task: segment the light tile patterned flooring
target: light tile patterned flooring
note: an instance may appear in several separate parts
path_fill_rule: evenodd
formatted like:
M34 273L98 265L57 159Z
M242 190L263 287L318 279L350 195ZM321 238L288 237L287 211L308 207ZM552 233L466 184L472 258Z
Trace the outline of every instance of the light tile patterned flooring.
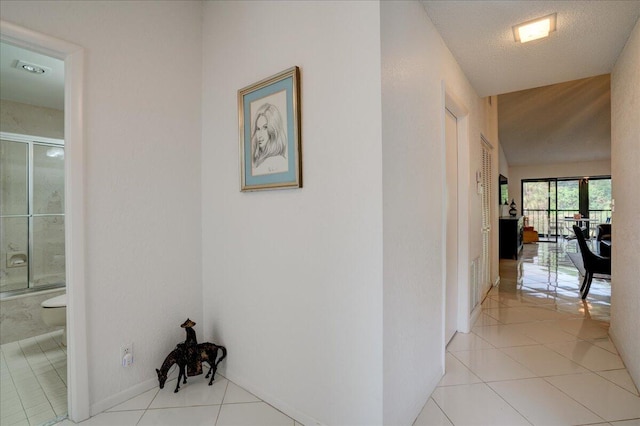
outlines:
M447 347L446 373L415 422L415 426L430 425L595 425L640 426L640 396L608 336L610 308L610 284L595 278L588 299L583 302L578 296L580 277L563 250L576 251L575 243L526 245L520 261L500 260L501 285L492 290L482 306L482 312L470 334L457 334ZM155 388L86 421L81 425L285 425L298 426L297 422L221 376L217 376L211 389L201 377L192 379L174 395L175 380L169 381L163 390ZM21 394L28 396L29 419L49 419L67 410L54 400L43 397L34 381L34 375L44 389L56 389L58 385L38 378L37 374L45 374L55 383L53 372L60 378L65 378L66 361L62 361L62 348L55 349L56 336L42 336L6 348L2 345L2 426L11 424L12 414L18 420ZM14 388L7 387L13 396L5 401L4 392L8 369L16 366L22 373L11 372ZM28 355L34 354L36 360L19 360L18 349ZM51 362L54 370L48 369L41 353ZM66 426L74 424L67 420L59 424Z
M15 342L0 345L0 425L38 425L67 413L67 391L66 382L67 378L66 349L62 344L62 330Z
M559 244L526 244L520 261L500 260L501 284L492 290L482 305L482 313L469 334L458 333L448 345L446 355L446 373L413 425L593 425L640 426L640 396L608 335L610 308L610 285L608 281L594 279L588 298L582 302L577 292L582 279L563 250L576 252L575 242L566 242Z
M189 378L187 385L181 385L179 393L174 393L175 379L168 381L163 389L154 388L81 423L81 425L94 426L98 425L111 426L140 426L165 425L169 426L204 425L281 425L300 426L294 420L223 377L216 374L216 379L210 388L207 381L201 376ZM73 422L66 420L60 426L71 426Z
M211 388L203 377L190 378L187 385L182 385L178 394L174 393L176 379L169 380L163 389L154 388L81 423L85 425L124 426L147 425L281 425L300 426L294 420L220 375L217 375ZM61 345L62 330L1 346L2 385L1 392L1 426L51 424L53 420L67 413L66 360L65 347ZM65 420L57 424L61 426L74 425L71 421Z

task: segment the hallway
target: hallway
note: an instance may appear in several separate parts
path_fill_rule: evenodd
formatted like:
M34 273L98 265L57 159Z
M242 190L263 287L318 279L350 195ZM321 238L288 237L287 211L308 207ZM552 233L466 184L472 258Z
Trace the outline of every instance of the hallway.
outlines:
M578 298L579 275L564 250L576 252L575 242L557 244L526 244L520 261L500 260L501 285L492 290L482 305L483 312L469 334L457 334L447 348L445 375L417 419L414 425L593 425L640 426L640 396L607 334L610 314L610 284L595 278L587 302ZM162 390L152 389L82 423L89 425L206 425L299 425L295 421L220 375L209 389L204 380L194 379L177 394L173 393L173 380ZM3 417L2 425L14 423ZM23 420L21 424L40 424ZM61 425L74 424L66 419Z
M520 261L500 260L500 285L492 289L482 305L482 313L469 334L457 333L446 349L446 373L414 424L419 425L565 425L606 424L632 426L640 426L640 396L608 335L610 312L610 283L595 278L586 302L580 299L577 293L581 278L564 251L576 252L575 242L556 244L525 244Z

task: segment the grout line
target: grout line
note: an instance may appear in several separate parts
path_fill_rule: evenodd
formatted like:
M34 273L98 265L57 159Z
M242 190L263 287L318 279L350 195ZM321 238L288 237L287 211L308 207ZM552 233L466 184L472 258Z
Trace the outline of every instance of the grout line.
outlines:
M44 423L45 424L53 424L65 418L67 414L58 416L54 408L50 398L51 394L47 390L48 386L43 386L42 375L34 371L34 364L38 364L37 369L43 368L42 362L46 366L50 366L52 371L56 372L56 377L64 384L64 388L67 389L66 383L61 378L57 370L42 348L38 339L40 337L46 336L54 341L60 350L60 344L52 338L51 334L58 332L54 331L40 336L36 336L7 344L6 345L14 344L14 355L17 355L12 362L13 365L15 360L22 365L18 369L30 372L28 379L34 379L38 387L30 390L29 394L37 390L41 391L50 409L55 417ZM31 418L36 417L37 413L30 417L24 404L23 395L18 390L12 370L6 360L4 348L2 351L10 378L21 406L26 422L32 423ZM40 358L44 358L36 361L34 358ZM37 424L42 424L40 420Z
M217 413L216 418L214 422L214 425L217 425L218 419L219 421L220 414L222 410L222 406L226 397L226 395L230 381L229 380L225 378L227 381L225 388L225 389L222 400Z
M26 414L26 410L23 403L19 393L18 392L16 384L12 374L11 375L11 370L8 365L5 358L5 364L7 364L7 370L9 374L9 377L13 386L16 395L21 406L23 412L25 416L25 419L28 423L28 418ZM3 352L2 357L6 357L5 356Z
M554 352L585 369L588 373L594 374L606 380L611 381L604 377L600 376L597 372L595 372L588 368L578 363L572 359L550 348L546 344L539 342L535 339L525 333L519 333L524 336L528 337L537 342L535 345L525 345L528 346L540 346L545 348ZM489 385L490 382L484 380L476 374L473 370L469 369L473 374L479 377L483 384L484 384L488 387L497 395L503 400L517 412L526 419L526 421L530 422L528 418L518 410L514 407L507 401ZM522 364L516 359L510 356L506 353L501 350L505 348L496 348L503 354L517 362L519 364L528 369L526 365ZM527 321L519 324L533 324L539 322L543 322L532 319L531 321ZM546 380L545 381L545 376L537 375L536 373L536 378L541 379L553 386L553 384ZM526 306L529 307L533 307L543 309L547 309L544 304L537 306ZM499 296L495 295L492 300L500 303ZM593 413L596 417L601 418L599 415L585 407L589 412ZM571 399L575 401L575 399L568 395L560 389L559 389L562 393L566 395ZM582 339L574 335L577 339L577 341L587 341L586 339ZM471 349L467 351L480 351L483 349ZM439 406L435 400L434 400L442 412L444 413L444 410ZM454 353L449 351L455 358L459 360ZM576 401L580 406L584 407L584 405L578 401ZM589 342L592 346L597 347L593 342ZM577 374L581 374L579 373L568 373L565 375ZM526 379L513 379L518 381L523 380L528 380ZM497 324L503 327L507 324ZM547 376L550 377L556 377L560 375ZM489 308L483 310L483 312L487 311ZM509 306L512 307L521 307L519 306ZM620 387L622 387L615 383L611 382ZM576 319L580 317L576 315ZM516 347L522 347L521 345ZM619 354L615 354L615 355L619 356ZM558 388L555 385L554 388ZM580 373L583 374L588 374L586 373ZM473 335L475 333L472 331ZM599 348L605 350L604 348ZM477 337L483 338L479 336ZM574 333L568 333L573 334ZM451 419L448 420L451 421Z
M430 399L434 401L434 403L442 413L452 425L456 425L455 424L453 421L447 414L444 410L437 402L437 401L430 396L425 405L425 407L429 400ZM415 420L414 423L415 425ZM416 419L417 421L417 418Z
M498 392L489 385L490 382L483 382L483 384L502 400L516 412L520 415L531 425L533 425L532 421L524 414L522 413L508 401L501 396ZM527 378L523 379L515 379L518 380L522 380L535 379L533 378Z
M623 370L627 372L628 375L628 371L625 366L623 369L614 369L608 370L592 371L592 372L597 375L601 378L609 382L627 392L628 392L637 397L640 397L640 395L628 390L622 386L606 377L599 374L599 372L610 371L618 371ZM635 385L635 383L631 379L631 383Z
M609 421L605 419L598 414L593 411L587 406L586 406L562 390L549 381L545 377L541 377L541 379L555 388L572 400L576 402L578 404L583 407L588 411L592 413L597 417L602 419L603 421L608 422L610 422ZM573 375L578 374L591 374L589 373L576 373ZM546 376L549 377L557 377L555 376Z

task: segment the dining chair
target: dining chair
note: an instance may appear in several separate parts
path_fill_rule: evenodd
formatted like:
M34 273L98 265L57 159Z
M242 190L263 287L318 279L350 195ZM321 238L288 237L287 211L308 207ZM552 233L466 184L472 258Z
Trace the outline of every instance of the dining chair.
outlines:
M572 235L572 229L571 226L572 226L571 222L567 220L573 218L569 218L565 217L563 221L563 236L565 240L572 240L576 238Z
M590 288L594 273L605 274L611 274L611 258L598 255L592 252L587 245L583 231L580 227L573 225L573 229L577 239L582 257L585 270L585 274L583 282L580 288L580 294L582 299L586 299Z

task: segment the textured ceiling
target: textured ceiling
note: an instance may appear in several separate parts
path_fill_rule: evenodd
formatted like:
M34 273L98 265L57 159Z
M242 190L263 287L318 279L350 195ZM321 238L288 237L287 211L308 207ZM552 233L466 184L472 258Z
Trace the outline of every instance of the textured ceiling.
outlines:
M614 1L441 1L422 1L427 13L473 86L481 97L500 94L610 73L640 13L640 0ZM549 38L522 44L514 42L512 26L546 15L557 12L557 30Z
M422 2L429 16L466 75L480 96L498 95L499 121L499 138L509 165L527 165L602 160L610 159L610 73L640 14L640 0L616 1L425 1ZM547 15L557 12L557 30L547 38L523 44L514 42L512 29L514 25Z
M611 149L610 74L594 77L501 95L498 98L499 132L500 141L510 166L605 160L609 159Z

